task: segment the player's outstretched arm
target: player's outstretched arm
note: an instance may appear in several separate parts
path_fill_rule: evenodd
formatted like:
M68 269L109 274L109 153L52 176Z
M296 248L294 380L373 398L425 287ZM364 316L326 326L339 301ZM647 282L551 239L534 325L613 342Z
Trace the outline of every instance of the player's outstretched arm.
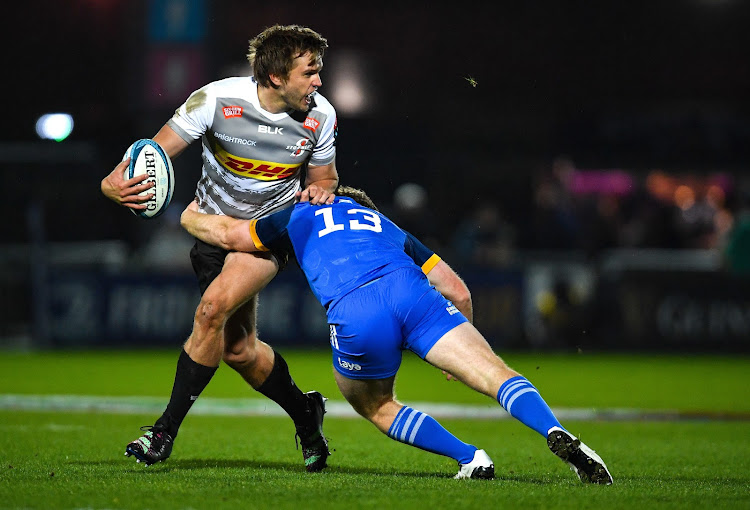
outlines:
M258 251L250 234L249 221L237 219L222 215L207 214L199 212L197 203L193 200L181 214L181 225L193 236L207 243L232 251L243 251L247 252Z
M473 322L473 310L471 294L468 288L464 282L454 270L446 263L441 259L427 274L429 282L444 296L451 301L462 314L471 322Z
M154 186L152 182L143 183L143 177L139 176L124 180L124 173L130 161L129 157L117 165L101 182L101 191L105 196L119 205L138 211L146 209L146 202L153 198L152 194L141 196L138 194ZM186 149L190 145L168 126L164 125L158 133L153 138L165 151L172 160Z

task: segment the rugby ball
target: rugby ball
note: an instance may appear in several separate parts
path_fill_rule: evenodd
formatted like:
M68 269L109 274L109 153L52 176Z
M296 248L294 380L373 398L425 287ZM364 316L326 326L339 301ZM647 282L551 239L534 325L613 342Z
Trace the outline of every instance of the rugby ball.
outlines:
M174 187L174 175L172 163L169 157L156 141L149 139L140 139L133 143L127 150L122 161L131 158L130 162L124 173L123 178L128 179L143 175L143 182L153 182L155 186L139 194L143 196L153 193L154 197L145 203L147 209L141 210L131 210L135 215L148 219L157 217L165 211L172 198Z

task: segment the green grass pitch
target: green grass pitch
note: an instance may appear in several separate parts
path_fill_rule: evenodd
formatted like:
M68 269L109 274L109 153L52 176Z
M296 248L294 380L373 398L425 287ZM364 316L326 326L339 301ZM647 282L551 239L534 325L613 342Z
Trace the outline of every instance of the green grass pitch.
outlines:
M503 357L530 379L554 409L640 409L651 413L651 419L564 421L564 425L598 451L610 467L616 483L610 487L584 486L546 447L544 439L512 419L439 419L459 437L488 451L496 466L496 480L452 480L456 462L390 440L361 418L328 416L324 426L334 453L325 472L310 475L304 471L301 453L295 449L293 427L288 417L189 414L178 437L173 455L167 462L146 468L123 456L124 444L138 436L138 426L152 423L159 411L97 412L54 410L29 411L0 406L0 508L275 508L451 508L750 508L750 359L745 356L699 356L511 353ZM176 351L1 353L0 358L0 396L76 395L117 399L138 394L166 405L177 357ZM398 397L405 402L448 402L493 407L493 401L473 393L458 383L445 381L440 372L408 354L397 382ZM343 402L333 382L329 352L282 350L301 389L318 389L334 401ZM200 399L258 399L228 367L222 366Z

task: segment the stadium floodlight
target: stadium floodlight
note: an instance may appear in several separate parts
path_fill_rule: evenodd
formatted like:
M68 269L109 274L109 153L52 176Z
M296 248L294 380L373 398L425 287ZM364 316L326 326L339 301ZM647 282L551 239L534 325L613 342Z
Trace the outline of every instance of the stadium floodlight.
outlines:
M71 133L73 129L74 123L72 116L65 113L48 113L39 117L36 123L36 134L42 139L51 139L60 142L67 138Z
M373 81L366 56L356 51L343 49L331 56L329 77L331 86L330 91L332 101L336 106L337 112L347 115L356 116L366 114L373 110L374 95L369 84Z

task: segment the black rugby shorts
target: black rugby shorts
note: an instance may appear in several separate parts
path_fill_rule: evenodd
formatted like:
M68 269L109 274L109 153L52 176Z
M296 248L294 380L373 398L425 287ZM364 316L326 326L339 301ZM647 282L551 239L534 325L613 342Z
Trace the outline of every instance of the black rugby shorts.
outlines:
M190 253L191 263L198 280L201 296L211 283L221 272L225 259L229 251L222 248L211 245L197 239ZM272 255L276 258L279 268L278 272L280 272L286 267L288 260L288 256L274 251Z

